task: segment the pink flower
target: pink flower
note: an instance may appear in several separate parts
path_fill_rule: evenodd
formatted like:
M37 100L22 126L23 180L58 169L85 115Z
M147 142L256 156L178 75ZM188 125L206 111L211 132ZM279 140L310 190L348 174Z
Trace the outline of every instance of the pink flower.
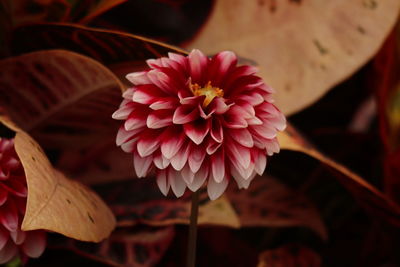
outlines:
M27 196L27 188L26 179L23 168L17 155L14 149L14 145L13 140L9 140L0 138L0 264L6 263L19 254L24 261L28 257L39 257L44 250L46 242L45 239L45 232L40 230L26 232L21 230L21 223L25 212Z
M285 117L272 103L271 94L274 90L265 84L262 79L256 76L256 68L249 66L237 66L237 59L234 53L227 51L222 52L210 59L198 50L193 50L187 57L171 53L166 57L148 60L149 69L141 72L129 73L126 78L135 85L125 92L119 109L113 114L113 118L126 121L119 129L116 142L125 151L133 154L135 171L138 177L145 177L151 170L155 171L159 188L165 196L171 187L177 197L182 196L187 186L192 192L196 191L207 181L208 194L211 199L217 199L225 190L232 176L240 188L247 188L256 174L262 174L266 165L266 156L280 151L276 137L278 131L284 130L286 123Z

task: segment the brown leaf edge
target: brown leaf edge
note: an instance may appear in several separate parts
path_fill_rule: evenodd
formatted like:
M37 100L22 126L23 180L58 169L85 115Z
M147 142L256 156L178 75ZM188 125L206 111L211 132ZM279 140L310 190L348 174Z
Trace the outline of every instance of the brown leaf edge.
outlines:
M386 218L391 223L400 227L400 207L391 199L361 177L343 165L331 159L319 151L293 126L289 124L286 130L278 135L278 140L282 149L295 151L303 153L323 163L333 170L338 174L339 181L350 191L361 206L375 215L378 214Z
M116 223L115 218L108 206L90 189L79 183L68 179L60 172L53 168L40 146L26 133L17 126L5 115L0 115L0 123L12 130L16 132L15 141L15 149L20 159L24 169L27 180L28 190L27 206L21 229L25 231L40 229L48 230L62 234L68 237L84 241L98 242L108 237L115 227Z

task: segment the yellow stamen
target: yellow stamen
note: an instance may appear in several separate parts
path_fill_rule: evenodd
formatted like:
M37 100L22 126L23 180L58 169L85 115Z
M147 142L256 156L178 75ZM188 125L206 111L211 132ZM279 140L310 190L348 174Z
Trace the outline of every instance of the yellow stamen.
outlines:
M204 86L206 87L201 87L196 83L192 84L190 81L189 86L190 90L192 91L194 96L201 96L203 95L207 98L205 98L203 103L203 107L207 107L210 103L215 97L223 97L224 93L224 91L218 87L214 87L211 85L211 81L210 81Z

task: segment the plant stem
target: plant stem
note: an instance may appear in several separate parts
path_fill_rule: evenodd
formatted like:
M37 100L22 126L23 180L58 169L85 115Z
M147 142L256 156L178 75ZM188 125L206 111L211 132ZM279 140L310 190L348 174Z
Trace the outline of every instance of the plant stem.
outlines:
M189 232L188 246L187 257L187 267L195 267L196 250L197 232L198 209L199 207L199 190L192 194L191 211L190 221Z

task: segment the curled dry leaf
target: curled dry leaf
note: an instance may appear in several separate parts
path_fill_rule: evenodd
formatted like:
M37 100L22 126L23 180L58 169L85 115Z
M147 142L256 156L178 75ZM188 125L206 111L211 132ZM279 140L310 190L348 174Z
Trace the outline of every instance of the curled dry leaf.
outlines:
M118 226L132 226L140 223L155 226L162 226L174 224L188 224L189 222L191 201L190 194L186 194L180 198L163 196L154 184L153 177L142 179L133 179L117 183L100 185L96 187L97 191L110 206L117 218ZM208 225L217 225L237 228L241 225L235 211L232 207L228 199L224 196L214 201L210 201L205 190L201 191L198 223Z
M259 256L259 262L257 267L321 267L322 263L320 256L312 250L306 247L299 245L295 244L292 244L277 248L265 251Z
M344 166L331 159L320 152L312 145L292 126L288 125L287 129L278 135L278 139L282 149L297 151L304 153L320 161L325 164L337 173L339 180L353 195L360 205L373 214L386 219L390 222L396 225L400 225L400 207L394 202L375 187L361 177Z
M175 231L173 226L168 227L152 228L118 228L109 238L98 244L88 243L84 243L73 240L58 240L61 241L50 245L55 248L69 249L81 255L106 264L117 267L144 267L155 266L162 258L172 242L175 235Z
M84 241L99 242L108 236L115 226L115 219L112 213L105 203L90 189L75 181L70 180L61 173L53 168L47 158L40 146L27 134L16 126L6 116L1 116L0 119L3 124L9 127L16 132L15 141L15 148L23 166L27 180L28 190L27 206L25 215L22 225L22 230L26 231L30 230L43 229L63 234L69 237Z
M255 177L255 179L247 190L241 190L231 186L228 191L228 197L239 217L240 221L242 227L257 227L261 226L272 227L308 227L318 234L322 239L327 240L327 231L318 211L310 201L304 196L294 191L282 184L277 179L267 176Z
M197 48L212 54L222 50L231 49L241 56L258 62L261 71L261 75L271 87L278 88L276 98L278 107L287 114L291 114L304 108L314 102L335 85L347 78L370 59L376 53L396 21L400 6L400 1L396 0L379 1L373 0L338 0L334 1L306 0L289 1L265 0L252 1L230 0L217 0L209 20L197 36L187 46L191 48Z
M48 147L61 147L74 148L99 142L114 135L118 127L110 116L120 103L122 85L116 77L106 68L91 58L63 50L50 50L30 53L0 61L0 105L4 107L13 120L42 144Z

